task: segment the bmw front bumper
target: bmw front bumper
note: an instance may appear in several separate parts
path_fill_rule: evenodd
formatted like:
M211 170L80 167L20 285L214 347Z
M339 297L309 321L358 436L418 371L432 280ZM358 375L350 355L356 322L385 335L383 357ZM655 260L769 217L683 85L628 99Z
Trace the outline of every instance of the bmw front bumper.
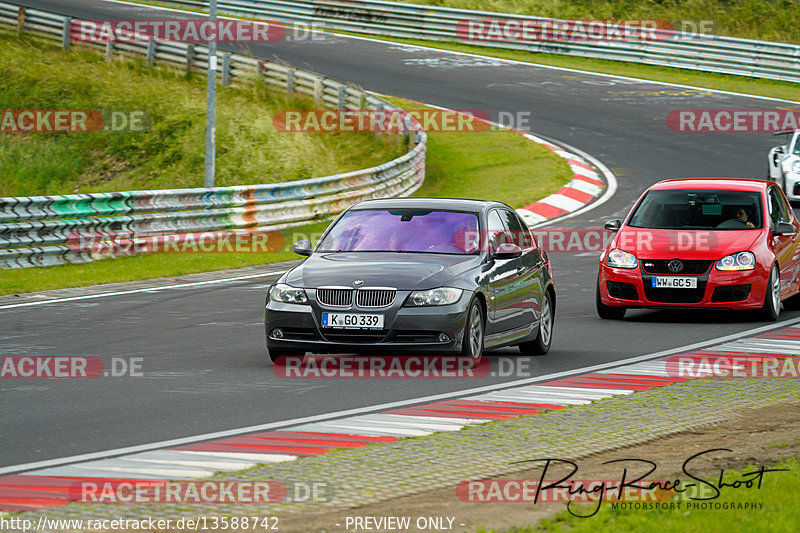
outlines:
M346 309L325 307L316 300L314 289L307 289L309 300L307 304L293 304L268 301L265 310L265 331L268 349L307 351L317 353L384 352L388 351L407 352L460 352L471 296L466 290L457 302L449 305L418 307L407 307L403 305L411 291L399 291L393 304L384 308L360 308L355 305ZM334 313L382 314L384 321L383 329L359 329L322 327L322 312Z

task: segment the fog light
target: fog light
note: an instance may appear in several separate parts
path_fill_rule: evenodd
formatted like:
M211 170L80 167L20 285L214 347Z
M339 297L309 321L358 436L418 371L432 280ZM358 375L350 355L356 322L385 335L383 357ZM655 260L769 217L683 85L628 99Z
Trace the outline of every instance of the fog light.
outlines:
M279 339L284 337L282 329L278 328L276 328L275 330L274 328L272 335L274 338L278 338Z
M442 342L446 342L450 340L450 337L445 333L440 333L439 336L439 341Z

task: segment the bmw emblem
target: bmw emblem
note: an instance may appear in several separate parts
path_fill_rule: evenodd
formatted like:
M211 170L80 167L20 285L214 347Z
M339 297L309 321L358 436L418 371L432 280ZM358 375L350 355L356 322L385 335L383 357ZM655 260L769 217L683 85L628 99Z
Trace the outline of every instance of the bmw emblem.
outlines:
M682 271L684 269L684 265L683 262L677 259L674 259L669 262L667 266L670 272L674 273L678 273Z
M364 283L363 280L355 280L353 283L354 286L359 286L363 284Z

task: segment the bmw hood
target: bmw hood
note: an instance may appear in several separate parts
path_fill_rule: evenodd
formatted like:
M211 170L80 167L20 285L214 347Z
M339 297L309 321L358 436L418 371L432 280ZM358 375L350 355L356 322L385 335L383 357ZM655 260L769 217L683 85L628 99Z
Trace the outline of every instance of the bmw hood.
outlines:
M286 274L285 282L295 287L313 288L321 286L338 286L355 287L354 282L361 280L359 286L368 287L372 286L391 287L401 290L421 290L440 287L453 278L480 264L481 258L475 255L456 255L442 254L363 252L359 253L341 252L337 253L317 252Z
M755 242L763 233L758 230L672 230L637 228L626 226L619 231L611 246L632 253L639 259L702 259L713 260L721 258L729 254L751 249Z

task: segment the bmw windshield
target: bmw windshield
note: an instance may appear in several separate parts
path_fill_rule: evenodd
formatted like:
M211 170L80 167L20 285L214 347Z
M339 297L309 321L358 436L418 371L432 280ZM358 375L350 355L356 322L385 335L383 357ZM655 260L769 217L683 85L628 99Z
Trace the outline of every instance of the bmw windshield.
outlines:
M326 252L420 252L471 255L478 253L477 246L466 246L469 235L478 235L478 217L476 213L447 211L401 209L391 210L356 210L345 213L328 231L318 246L317 251Z
M633 227L655 229L739 230L762 228L762 202L760 192L734 191L661 190L653 190L648 192L630 218L628 225Z

